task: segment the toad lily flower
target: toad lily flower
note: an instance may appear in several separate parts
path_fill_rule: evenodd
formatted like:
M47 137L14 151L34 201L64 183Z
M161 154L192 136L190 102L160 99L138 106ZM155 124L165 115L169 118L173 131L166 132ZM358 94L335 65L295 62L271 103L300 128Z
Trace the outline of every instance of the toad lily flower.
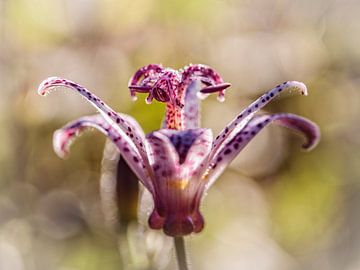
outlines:
M52 88L62 86L73 90L87 99L100 113L96 115L82 117L68 124L54 133L54 149L61 158L67 155L72 140L89 127L95 128L105 134L117 147L120 153L143 185L152 195L154 202L154 208L149 218L149 226L153 229L162 229L169 236L177 237L199 232L204 228L204 220L199 210L203 195L229 164L254 137L266 126L271 123L286 127L304 135L306 139L303 149L312 149L319 140L319 130L316 124L302 117L288 113L282 113L270 115L254 115L282 92L295 89L300 91L302 95L307 95L307 90L303 82L289 81L277 86L261 96L235 117L214 140L211 130L199 127L199 105L197 95L206 95L213 92L218 92L223 100L224 89L228 86L213 69L203 65L191 65L180 72L163 68L159 65L150 65L140 69L129 82L131 94L134 98L136 92L149 93L148 102L153 98L166 104L166 122L163 128L145 135L138 123L130 116L115 112L99 98L82 86L69 80L53 77L47 79L39 85L39 94L46 95Z

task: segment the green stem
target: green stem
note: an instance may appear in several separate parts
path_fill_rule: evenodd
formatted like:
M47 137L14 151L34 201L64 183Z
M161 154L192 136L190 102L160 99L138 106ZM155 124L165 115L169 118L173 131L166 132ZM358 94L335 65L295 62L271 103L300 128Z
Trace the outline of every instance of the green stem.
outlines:
M189 265L187 259L186 249L185 247L184 238L182 237L174 237L174 244L176 253L176 257L178 264L178 269L181 270L189 270Z

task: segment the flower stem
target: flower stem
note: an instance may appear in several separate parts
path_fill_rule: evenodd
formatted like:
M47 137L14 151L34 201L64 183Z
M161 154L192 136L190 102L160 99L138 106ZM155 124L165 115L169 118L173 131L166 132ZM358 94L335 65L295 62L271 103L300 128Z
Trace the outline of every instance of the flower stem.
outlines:
M189 270L189 265L187 259L186 249L185 247L184 238L182 237L174 237L174 244L176 253L176 257L178 264L178 269L181 270Z

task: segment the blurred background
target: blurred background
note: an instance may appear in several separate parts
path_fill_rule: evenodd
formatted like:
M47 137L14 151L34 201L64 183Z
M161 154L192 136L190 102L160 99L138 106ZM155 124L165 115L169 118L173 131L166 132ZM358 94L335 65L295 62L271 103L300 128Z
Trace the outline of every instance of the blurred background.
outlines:
M59 91L46 98L38 96L36 90L41 81L50 76L62 76L86 86L116 110L130 114L135 117L147 132L159 128L164 108L156 102L147 106L142 97L131 103L127 88L128 78L141 66L151 63L158 63L178 69L190 63L202 63L214 67L232 87L227 92L227 102L219 104L213 96L202 103L202 125L213 129L215 134L242 109L265 91L286 80L300 80L308 86L309 96L281 97L265 108L267 112L293 112L309 118L320 125L323 137L317 148L308 153L300 150L301 139L287 130L273 126L266 129L247 147L209 191L201 207L207 223L204 232L186 238L193 269L255 269L259 270L360 269L360 167L359 110L360 94L358 86L360 79L360 3L356 0L339 1L333 0L300 1L222 0L171 1L161 0L0 0L0 270L176 269L167 237L140 226L130 217L121 226L121 233L111 232L106 225L100 202L99 182L105 138L99 132L88 132L74 144L69 158L64 161L57 157L52 150L52 132L71 120L96 111L82 99L69 91Z

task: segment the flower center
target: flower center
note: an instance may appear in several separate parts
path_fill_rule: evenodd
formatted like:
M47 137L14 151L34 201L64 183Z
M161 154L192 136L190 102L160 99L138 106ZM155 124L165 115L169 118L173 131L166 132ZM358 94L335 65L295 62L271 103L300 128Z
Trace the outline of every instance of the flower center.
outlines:
M170 187L175 189L178 190L185 190L189 183L189 179L182 179L178 180L171 180L169 181L169 185Z

